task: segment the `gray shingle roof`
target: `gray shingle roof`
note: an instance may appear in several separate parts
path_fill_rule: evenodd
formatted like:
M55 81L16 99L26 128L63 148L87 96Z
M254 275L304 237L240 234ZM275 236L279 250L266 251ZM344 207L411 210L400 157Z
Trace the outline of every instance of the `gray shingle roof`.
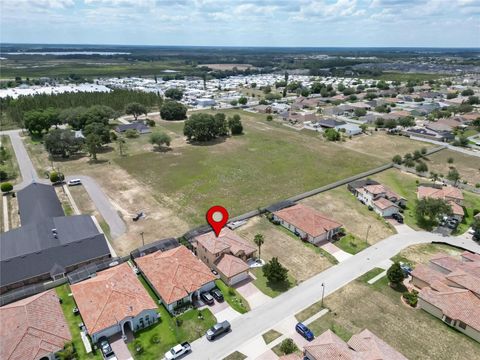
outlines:
M54 189L52 186L38 183L32 183L17 193L20 218L22 226L29 224L42 222L44 220L50 217L57 217L65 215L63 209Z

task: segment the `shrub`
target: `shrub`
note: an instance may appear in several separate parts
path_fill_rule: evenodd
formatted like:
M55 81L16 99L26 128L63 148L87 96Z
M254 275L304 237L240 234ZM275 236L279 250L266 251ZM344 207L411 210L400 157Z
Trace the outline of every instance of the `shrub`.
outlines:
M64 175L62 173L56 172L55 171L50 173L50 180L52 183L56 183L64 180Z
M450 164L454 162L454 160L451 156L450 158L448 158L447 162Z
M411 293L407 291L403 293L403 297L408 304L413 307L417 307L416 306L418 302L418 291L414 290L413 289Z
M149 127L155 127L156 125L155 121L151 119L146 119L146 122Z
M150 342L153 346L153 344L156 344L160 343L160 338L157 334L153 334L150 338Z
M0 181L4 181L8 179L8 174L5 170L1 169L0 170Z
M125 131L125 137L130 138L137 138L139 135L138 131L134 129L129 129Z
M170 101L165 101L162 106L160 112L162 119L167 120L182 120L186 118L187 108L187 107L180 103L172 100L168 100Z
M273 120L273 116L271 115L267 115L266 120L268 121L272 121Z
M395 262L387 271L387 277L390 282L392 286L396 287L403 282L404 278L404 273L400 266L399 262Z
M396 155L392 158L392 162L394 162L396 164L400 164L402 163L402 159L400 155Z
M298 350L297 346L296 345L293 341L292 339L288 338L284 340L283 340L280 346L280 351L284 353L286 355L291 354Z
M480 188L480 183L476 183L475 186L476 188Z
M11 183L7 182L0 184L0 189L3 193L7 193L13 190L13 185Z
M134 345L135 350L137 354L142 354L144 349L143 348L143 347L140 341L139 340L135 340Z

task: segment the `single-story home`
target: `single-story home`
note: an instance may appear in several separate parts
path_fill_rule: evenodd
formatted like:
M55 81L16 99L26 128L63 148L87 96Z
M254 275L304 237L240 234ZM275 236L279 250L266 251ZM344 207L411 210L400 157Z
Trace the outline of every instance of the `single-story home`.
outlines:
M11 303L0 308L0 359L5 360L56 360L55 353L63 349L64 345L72 340L72 337L58 298L54 290L49 290L21 300Z
M296 205L274 212L273 213L273 220L278 222L283 226L299 236L304 240L317 245L317 246L330 240L341 231L343 225L331 219L312 208L301 204L296 204Z
M169 312L173 313L178 308L190 303L197 298L203 292L211 290L215 287L215 277L207 266L201 261L189 250L182 245L173 249L163 252L158 251L135 259L136 264L148 283L165 306Z
M150 133L151 131L150 127L139 120L138 122L134 122L127 124L119 124L115 129L115 131L119 133L123 133L127 131L128 130L134 130L138 132L139 134L143 134Z
M200 235L194 238L193 245L197 256L209 267L218 271L223 281L229 285L233 285L249 278L249 265L245 262L255 256L257 248L228 228L223 228L218 237L212 232Z
M422 185L418 187L417 191L417 195L418 199L429 198L440 199L444 200L452 207L453 217L459 221L461 221L465 215L463 207L464 196L461 190L455 187L451 186L439 186L432 184L433 185Z
M346 124L340 125L335 128L338 131L344 132L347 136L352 136L357 135L362 133L362 129L357 125L355 124L348 123Z
M95 344L102 337L110 337L119 333L125 335L129 332L135 332L151 325L158 321L157 305L140 282L130 265L126 262L119 265L97 273L95 277L70 285L76 303L91 339Z
M408 359L367 329L361 332L352 336L348 342L343 341L340 337L330 330L326 331L304 346L304 359L311 360L365 359L386 360L406 360Z

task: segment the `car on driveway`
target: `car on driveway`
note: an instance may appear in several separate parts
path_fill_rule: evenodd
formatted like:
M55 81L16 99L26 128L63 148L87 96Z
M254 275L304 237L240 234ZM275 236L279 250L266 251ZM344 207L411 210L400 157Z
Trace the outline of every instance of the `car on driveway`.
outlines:
M314 336L312 331L305 325L301 323L297 323L295 329L297 332L298 333L308 341L310 341L314 339Z
M190 352L191 352L191 347L189 343L188 342L184 342L182 343L177 345L172 348L166 353L165 354L165 359L170 360L178 359L178 358L182 357Z
M217 288L216 288L212 290L211 289L210 294L219 302L223 302L224 300L224 298L222 292Z
M413 270L410 265L402 262L399 263L401 269L406 277L410 275Z
M205 304L212 305L214 304L214 298L209 293L205 292L200 295L201 299Z
M231 326L229 322L225 320L225 321L216 324L207 331L206 336L208 340L213 340L220 335L231 330Z
M112 349L110 344L106 338L101 338L99 342L99 347L101 351L103 359L108 360L116 360L115 354L114 353Z
M398 213L394 213L393 215L392 213L392 218L396 220L398 223L403 224L404 220L402 216Z

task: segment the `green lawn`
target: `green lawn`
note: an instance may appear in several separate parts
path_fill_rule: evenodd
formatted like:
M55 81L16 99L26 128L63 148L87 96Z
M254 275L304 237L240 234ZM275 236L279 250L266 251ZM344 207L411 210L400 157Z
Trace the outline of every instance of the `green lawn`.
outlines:
M464 205L465 215L462 221L459 225L457 229L455 230L454 234L462 234L466 232L472 224L474 219L474 215L473 213L475 209L480 211L480 196L470 192L463 191L464 199Z
M172 347L179 343L186 341L192 342L205 334L208 329L216 323L216 319L209 309L204 309L200 311L192 309L177 317L173 318L162 304L157 308L160 315L160 321L156 324L150 327L135 333L135 341L128 344L129 350L136 360L151 360L160 358ZM158 298L142 276L137 277L147 290L151 297L158 303ZM139 343L144 351L138 354L135 349ZM157 344L152 340L156 338L161 339ZM198 317L201 312L203 319Z
M4 135L0 135L0 142L1 145L0 150L0 170L5 171L7 175L7 181L14 183L20 178L18 166L16 159L15 153L11 144L10 136Z
M359 277L357 280L366 283L372 279L376 276L385 271L384 269L376 267Z
M336 246L350 254L355 254L363 250L369 246L369 244L365 242L365 240L358 238L351 234L348 234L344 236L339 240L334 243Z
M243 360L247 358L248 357L238 351L235 351L235 352L229 355L222 360Z
M73 296L68 296L71 292L69 285L66 284L56 288L57 295L62 299L62 309L66 319L69 326L72 337L72 342L76 350L76 353L79 359L95 359L100 360L103 358L99 350L94 353L87 354L84 345L82 341L78 324L83 321L80 315L74 315L73 310L76 306ZM93 350L93 344L92 347Z
M296 319L300 322L302 322L308 319L321 311L324 307L322 307L322 303L323 302L319 301L311 305L295 315Z
M272 298L277 296L287 291L291 288L296 285L296 281L289 273L287 282L277 283L270 283L263 273L262 268L255 268L251 270L256 278L253 283L258 289L268 296L272 297Z
M250 307L247 301L233 288L228 286L221 280L216 280L215 282L216 286L220 289L223 295L225 300L233 309L242 314L250 311Z
M174 207L177 213L193 225L205 223L204 214L212 204L220 203L227 208L232 217L248 211L318 187L383 164L384 160L357 151L346 149L340 144L327 143L320 138L307 137L285 127L264 121L265 115L251 114L238 110L233 111L223 111L228 117L236 113L241 114L245 135L226 138L200 145L183 144L166 153L148 152L133 154L127 157L117 157L113 160L141 182L153 189L154 196L160 201Z
M271 349L277 356L281 356L286 355L280 348L282 343L279 343ZM299 355L302 353L300 351L297 346L297 348L296 351L293 351ZM288 340L286 339L281 342ZM293 339L288 338L291 340Z
M266 344L268 344L270 343L281 336L283 335L279 332L275 330L272 329L266 332L267 333L262 334L262 336Z

